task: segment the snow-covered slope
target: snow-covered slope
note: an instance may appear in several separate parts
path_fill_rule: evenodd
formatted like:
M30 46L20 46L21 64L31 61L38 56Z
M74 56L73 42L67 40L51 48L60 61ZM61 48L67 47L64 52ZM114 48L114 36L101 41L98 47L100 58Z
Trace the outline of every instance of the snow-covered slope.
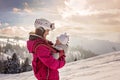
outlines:
M95 57L84 60L73 62L66 64L64 68L60 69L60 74L61 80L120 80L120 52L114 52L112 53L107 54L103 55L102 55ZM12 75L12 74L7 75L3 74L0 74L0 79L3 80L36 80L34 76L33 77L33 72L31 71L29 72L22 73L20 74L16 74Z
M91 58L84 60L71 63L68 64L60 71L61 77L62 75L61 80L120 80L120 52L113 52L115 53L111 53L99 56L92 58Z

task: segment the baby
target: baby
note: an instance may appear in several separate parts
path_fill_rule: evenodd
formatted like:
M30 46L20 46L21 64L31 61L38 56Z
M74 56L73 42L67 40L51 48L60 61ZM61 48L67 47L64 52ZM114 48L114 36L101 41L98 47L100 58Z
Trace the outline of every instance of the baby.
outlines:
M68 47L69 36L65 33L63 34L62 34L59 36L58 36L55 44L54 47L55 48L58 50L64 50L65 53L67 53ZM53 57L56 59L60 58L59 57L59 53L53 53Z

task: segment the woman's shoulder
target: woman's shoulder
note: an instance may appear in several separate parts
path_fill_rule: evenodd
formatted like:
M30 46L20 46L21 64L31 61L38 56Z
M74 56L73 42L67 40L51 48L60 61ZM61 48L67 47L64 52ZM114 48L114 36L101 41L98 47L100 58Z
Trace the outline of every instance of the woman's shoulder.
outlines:
M40 49L49 49L49 46L45 45L47 44L40 43L36 46Z

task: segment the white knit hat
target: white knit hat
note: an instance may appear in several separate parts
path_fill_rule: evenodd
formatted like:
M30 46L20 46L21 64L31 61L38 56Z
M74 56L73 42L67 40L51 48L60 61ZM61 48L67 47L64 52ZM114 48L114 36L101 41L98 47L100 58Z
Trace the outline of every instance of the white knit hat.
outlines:
M54 23L52 23L49 21L45 19L41 18L42 19L36 19L34 25L37 30L38 28L43 27L46 31L48 29L49 30L53 30L55 28Z
M63 44L67 44L69 40L69 36L65 33L63 34L62 34L56 38Z

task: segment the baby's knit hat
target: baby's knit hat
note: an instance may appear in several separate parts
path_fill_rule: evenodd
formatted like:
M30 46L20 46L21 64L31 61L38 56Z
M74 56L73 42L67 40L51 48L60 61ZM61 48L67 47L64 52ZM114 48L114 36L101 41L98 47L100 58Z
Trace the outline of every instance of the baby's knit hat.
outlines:
M63 44L67 44L69 40L69 36L65 33L63 34L62 34L56 38Z

